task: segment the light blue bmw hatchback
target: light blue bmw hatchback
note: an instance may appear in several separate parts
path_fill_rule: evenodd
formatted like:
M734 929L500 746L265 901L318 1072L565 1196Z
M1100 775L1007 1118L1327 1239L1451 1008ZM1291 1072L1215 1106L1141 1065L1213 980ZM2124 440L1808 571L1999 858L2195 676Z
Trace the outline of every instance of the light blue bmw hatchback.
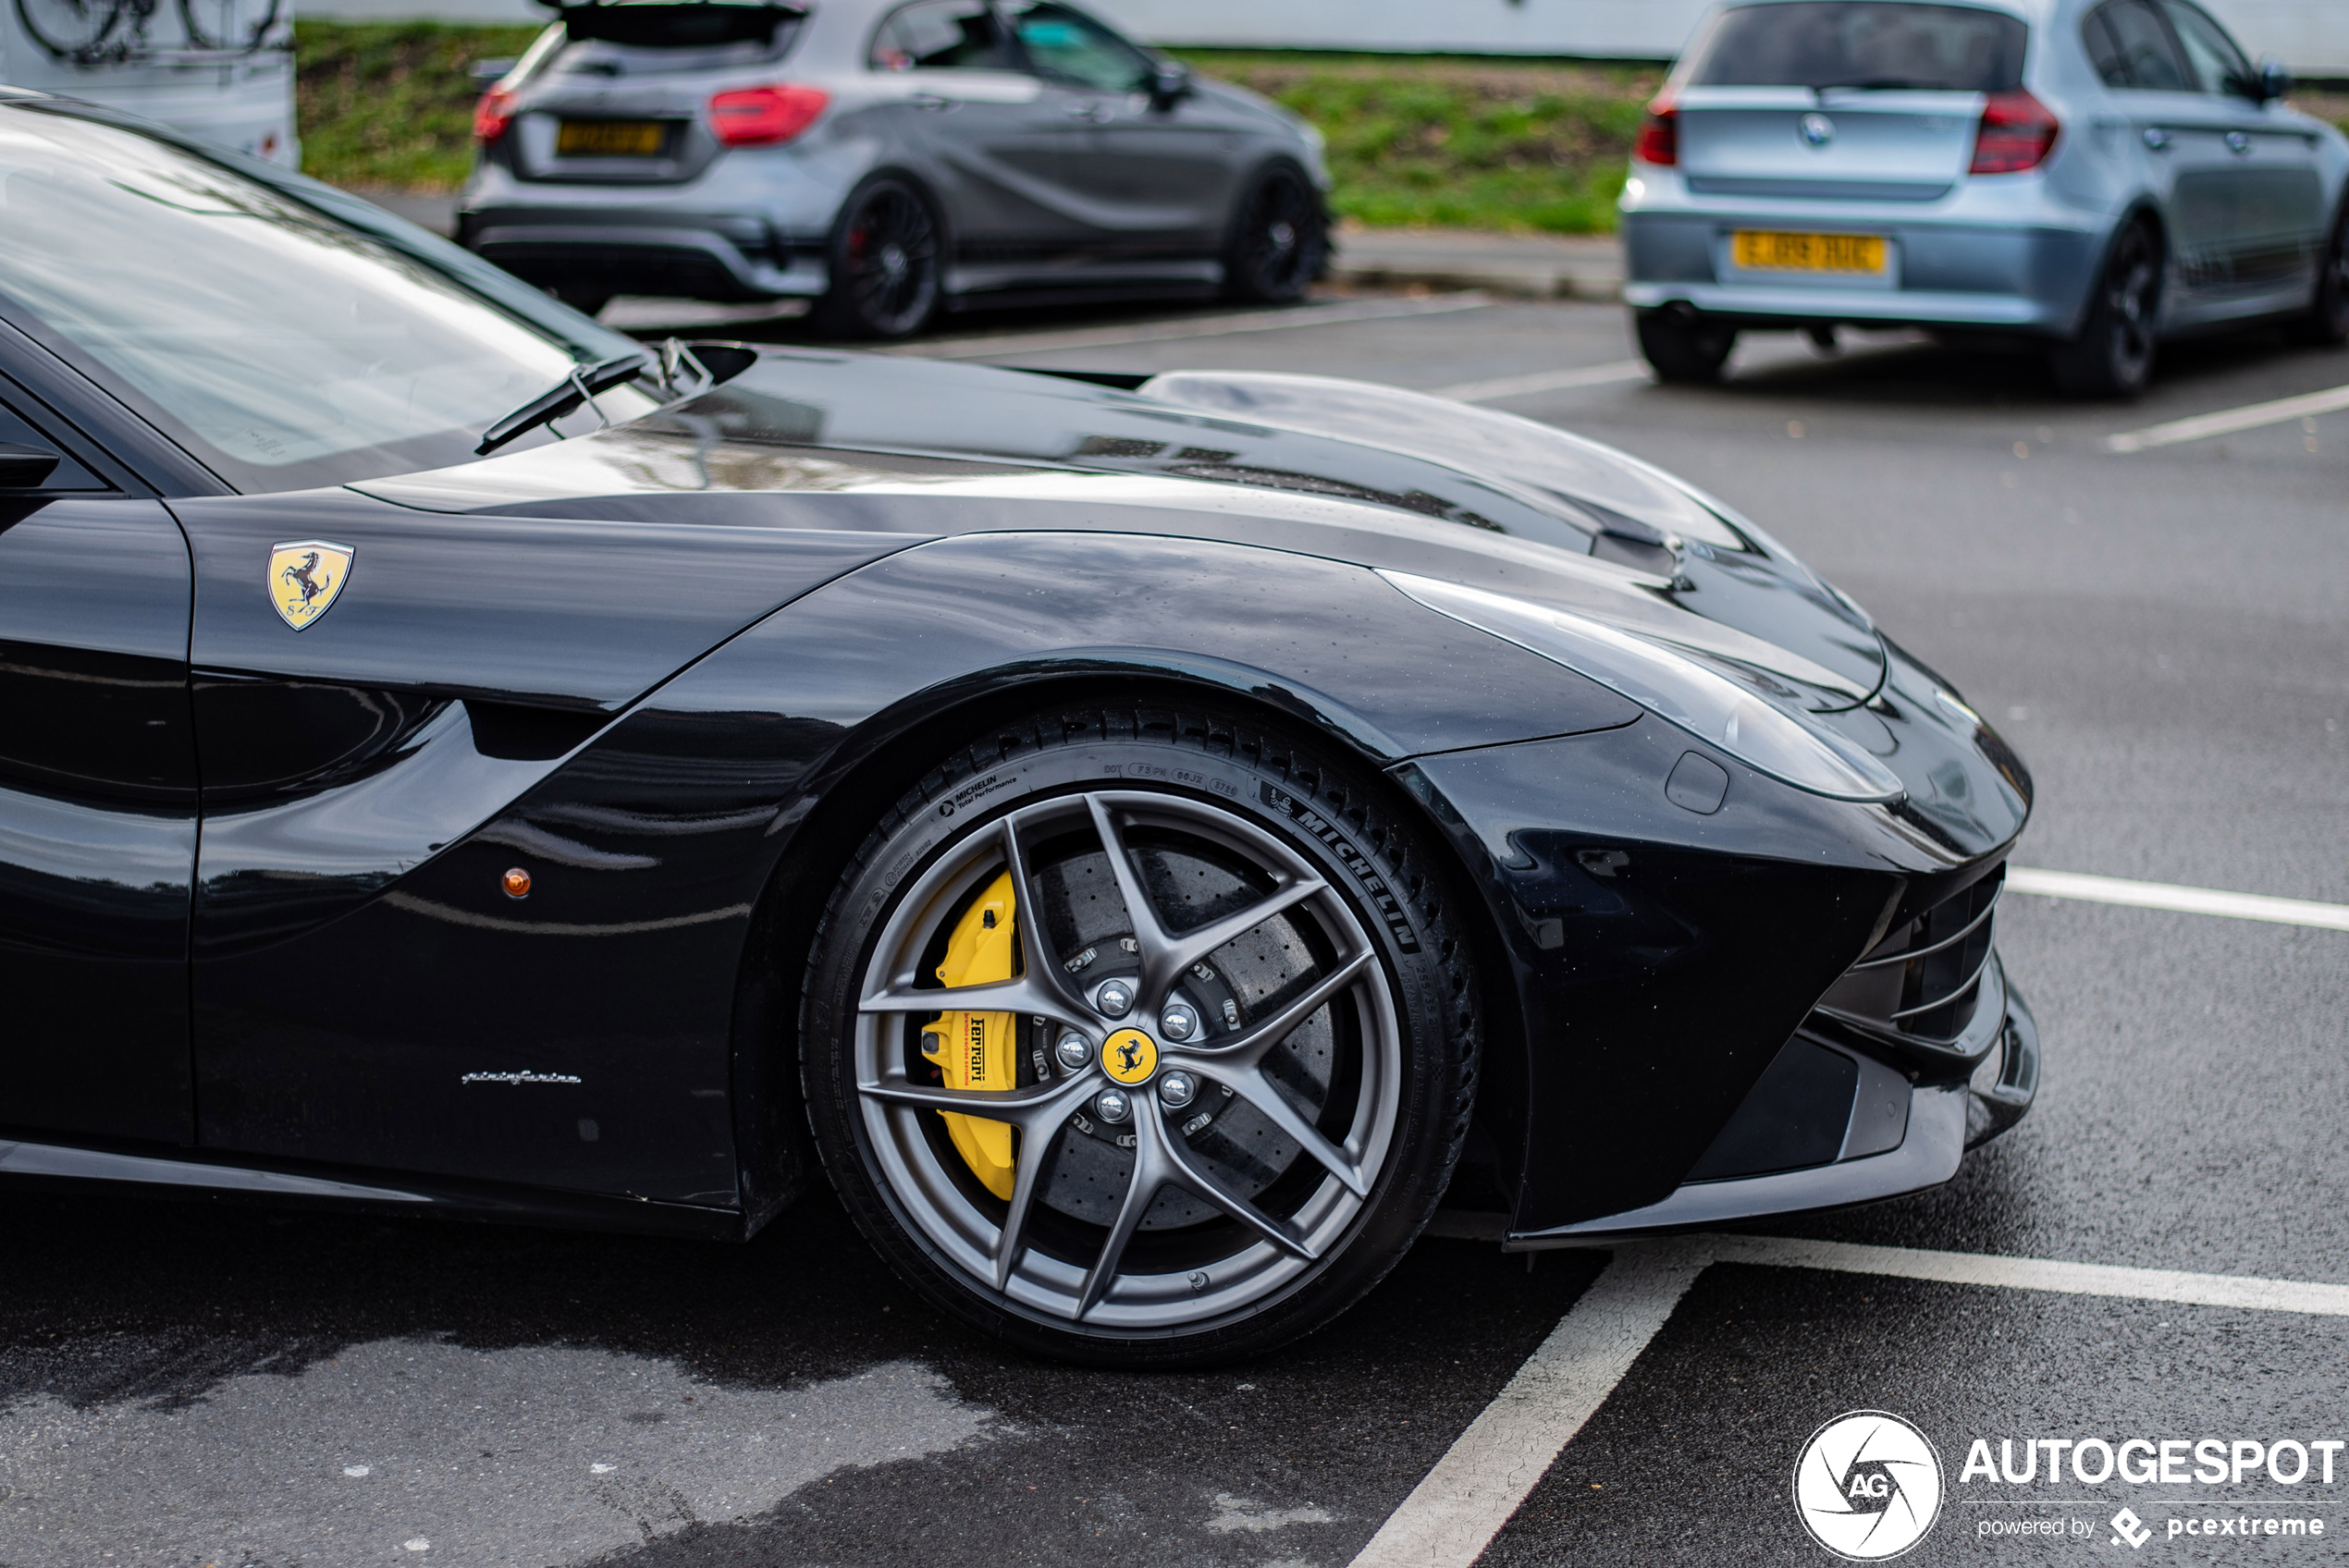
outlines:
M2255 68L2220 24L2187 0L1736 0L1710 15L1644 121L1620 210L1641 349L1665 381L1716 379L1740 329L1906 325L2043 341L2063 388L2085 396L2132 396L2146 384L2160 340L2251 321L2278 320L2307 341L2349 340L2349 138L2282 102L2289 80L2275 64Z

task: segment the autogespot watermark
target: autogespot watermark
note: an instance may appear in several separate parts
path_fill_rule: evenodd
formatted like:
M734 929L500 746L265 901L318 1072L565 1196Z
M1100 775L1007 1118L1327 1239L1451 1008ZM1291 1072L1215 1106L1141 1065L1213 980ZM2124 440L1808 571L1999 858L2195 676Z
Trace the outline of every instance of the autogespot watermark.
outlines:
M1888 1412L1856 1410L1823 1424L1805 1443L1796 1463L1792 1491L1798 1518L1816 1543L1839 1558L1868 1562L1900 1556L1927 1537L1947 1504L1965 1512L1959 1525L1983 1543L2060 1540L2126 1555L2174 1540L2207 1556L2231 1543L2276 1549L2323 1543L2341 1532L2317 1506L2331 1500L2320 1490L2349 1480L2348 1439L2293 1437L1970 1438L1954 1485L1947 1482L1934 1444L1913 1422ZM2162 1496L2135 1492L2138 1488L2166 1489ZM2230 1496L2196 1496L2220 1488Z

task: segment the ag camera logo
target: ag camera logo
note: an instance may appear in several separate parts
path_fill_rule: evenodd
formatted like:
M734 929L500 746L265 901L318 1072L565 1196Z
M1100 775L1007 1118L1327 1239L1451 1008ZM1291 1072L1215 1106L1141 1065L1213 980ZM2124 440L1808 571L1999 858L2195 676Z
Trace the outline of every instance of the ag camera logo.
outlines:
M1937 1518L1945 1482L1937 1454L1921 1430L1900 1416L1879 1411L1857 1411L1834 1418L1817 1429L1803 1447L1793 1477L1793 1497L1798 1515L1811 1537L1828 1551L1851 1562L1876 1562L1900 1556L1919 1542Z

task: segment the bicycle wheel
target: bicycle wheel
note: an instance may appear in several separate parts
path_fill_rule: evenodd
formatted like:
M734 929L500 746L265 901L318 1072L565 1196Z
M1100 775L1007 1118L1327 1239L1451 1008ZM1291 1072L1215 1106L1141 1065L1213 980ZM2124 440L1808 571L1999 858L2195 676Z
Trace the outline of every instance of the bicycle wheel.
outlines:
M179 7L191 43L197 48L248 53L257 50L278 16L281 0L179 0Z
M120 0L16 0L16 8L27 34L53 56L84 60L99 54L129 9Z

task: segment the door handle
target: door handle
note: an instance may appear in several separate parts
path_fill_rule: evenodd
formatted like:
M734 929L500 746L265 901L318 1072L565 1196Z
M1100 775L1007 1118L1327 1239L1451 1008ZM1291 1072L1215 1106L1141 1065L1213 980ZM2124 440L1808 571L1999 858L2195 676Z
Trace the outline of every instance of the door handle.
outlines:
M2226 133L2224 140L2230 150L2238 154L2247 153L2251 149L2251 140L2247 134L2239 130L2232 130Z
M935 94L920 93L913 96L910 101L915 107L930 112L942 112L953 107L952 100Z
M1072 117L1093 122L1097 122L1106 117L1106 111L1096 100L1073 101L1064 105L1064 113Z
M2148 128L2142 132L2143 142L2147 149L2154 152L2166 152L2171 144L2171 138L2167 130L2158 128Z

